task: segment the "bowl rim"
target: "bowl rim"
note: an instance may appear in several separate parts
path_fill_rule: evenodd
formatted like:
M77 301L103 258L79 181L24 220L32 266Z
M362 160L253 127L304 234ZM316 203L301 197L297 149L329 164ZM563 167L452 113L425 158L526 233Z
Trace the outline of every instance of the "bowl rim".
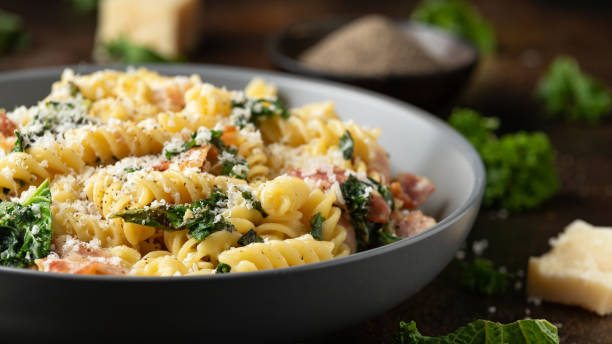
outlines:
M312 87L325 88L339 92L352 94L389 104L410 115L419 117L443 132L445 137L462 155L470 166L474 179L474 185L467 199L457 208L431 228L414 236L387 245L324 261L297 266L259 271L223 274L168 276L130 276L84 275L48 272L43 272L30 269L0 266L0 276L10 274L49 279L70 280L89 282L136 283L149 282L165 283L169 282L178 283L197 280L254 279L296 273L305 273L315 269L323 269L356 262L403 248L425 239L447 229L476 206L478 210L485 188L486 175L484 165L477 151L462 135L441 119L415 106L391 97L355 86L347 85L332 81L318 79L274 71L214 64L147 64L133 65L111 64L106 65L84 64L63 65L5 72L0 72L0 83L11 81L60 75L64 69L71 68L76 72L91 73L95 71L108 69L121 70L132 67L143 67L164 74L194 74L205 75L207 70L237 75L246 74L265 78L269 76L282 81Z
M283 40L287 38L292 29L301 25L319 25L336 23L336 29L353 20L364 16L362 15L354 15L352 16L333 16L318 18L304 20L292 23L274 33L268 38L266 47L267 53L275 65L284 70L299 74L345 82L360 84L376 81L392 83L410 79L414 80L439 79L474 68L480 60L481 54L474 44L468 40L455 34L432 25L410 19L400 19L390 18L396 25L400 24L424 29L435 32L439 35L456 42L471 50L473 58L468 62L453 68L438 71L403 74L398 75L394 74L383 76L362 76L347 74L328 72L311 67L288 55L283 53L281 48Z

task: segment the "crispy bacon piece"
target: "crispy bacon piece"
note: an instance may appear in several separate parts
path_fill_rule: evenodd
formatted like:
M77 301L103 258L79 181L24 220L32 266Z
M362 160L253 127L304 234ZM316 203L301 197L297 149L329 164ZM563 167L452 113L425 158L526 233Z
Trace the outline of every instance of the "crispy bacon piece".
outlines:
M378 223L387 223L389 220L391 214L391 210L389 206L382 196L378 193L373 192L370 196L370 207L368 215L368 220Z
M324 191L329 189L333 184L336 180L339 183L344 183L348 178L345 173L345 170L339 168L334 165L333 170L329 171L325 171L320 169L313 170L301 169L298 168L290 170L288 174L291 176L296 177L302 179L306 179L306 178L314 180L316 182L320 189Z
M370 165L371 165L369 172L376 172L380 174L382 178L381 182L384 184L391 179L391 166L388 154L382 147L383 146L377 145L375 155Z
M343 213L338 222L338 224L346 229L347 236L344 242L350 249L351 253L355 253L357 249L357 244L355 232L354 228L346 212Z
M399 173L397 176L397 181L390 184L389 188L395 198L400 199L403 203L402 209L414 209L422 205L435 190L435 185L428 179L424 177L418 176L408 173Z
M203 168L210 150L210 146L206 146L196 147L191 149L186 152L185 159L183 162L179 163L180 170L187 168Z
M223 133L220 139L228 146L232 145L237 146L239 145L239 141L238 128L232 125L228 125L224 127L224 129Z
M414 210L409 212L401 211L397 211L393 212L392 221L393 227L397 236L405 238L421 233L432 227L437 223L435 219L425 215L419 210Z
M105 250L75 239L61 238L55 241L56 247L60 247L57 255L37 260L36 263L43 271L52 272L78 274L122 275L127 273L126 269L117 262L113 262ZM67 240L71 243L66 245Z
M168 169L170 164L170 161L168 160L163 160L158 164L152 167L153 169L153 170L162 172Z
M8 118L4 112L0 112L0 134L1 134L5 137L10 137L15 135L14 132L16 128L15 124Z

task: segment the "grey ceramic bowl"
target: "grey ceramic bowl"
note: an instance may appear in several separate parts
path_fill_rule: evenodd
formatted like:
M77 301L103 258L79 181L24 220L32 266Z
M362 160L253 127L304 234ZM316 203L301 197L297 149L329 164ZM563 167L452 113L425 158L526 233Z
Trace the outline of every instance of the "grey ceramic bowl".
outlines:
M395 171L409 171L427 176L437 184L437 190L423 209L438 218L439 224L426 232L390 245L321 263L262 272L208 276L153 278L64 275L0 267L0 331L2 338L39 339L59 338L116 339L118 335L135 336L143 340L167 337L178 339L196 338L203 342L297 340L342 329L386 311L410 297L429 282L445 267L467 235L479 209L485 178L483 166L478 155L469 143L442 121L410 105L361 89L265 71L202 65L161 65L150 67L166 74L200 74L203 80L232 89L241 89L253 76L260 76L278 85L282 95L292 106L329 99L334 101L342 118L382 129L381 143L390 153ZM51 68L0 74L0 106L11 109L16 104L33 104L48 93L51 83L59 78L62 68ZM91 66L73 66L77 72L86 73L100 68Z

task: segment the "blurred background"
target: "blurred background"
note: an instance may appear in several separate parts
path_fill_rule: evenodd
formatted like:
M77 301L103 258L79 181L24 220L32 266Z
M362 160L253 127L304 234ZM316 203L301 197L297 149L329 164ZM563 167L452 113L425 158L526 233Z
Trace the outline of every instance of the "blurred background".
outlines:
M459 103L478 107L481 111L500 116L517 116L529 107L533 86L550 61L559 54L573 55L585 69L593 73L608 84L612 84L612 70L609 66L610 56L609 36L612 31L612 4L608 1L568 1L534 0L496 1L476 0L471 2L494 27L497 41L496 51L480 61L476 74ZM193 50L186 54L186 61L196 63L211 63L269 69L275 68L266 47L271 35L296 22L338 16L356 16L371 13L378 13L397 19L408 19L419 1L407 0L396 1L334 0L285 1L281 0L208 0L201 2L203 7L195 26L199 32L199 39ZM0 8L20 16L30 41L25 48L0 56L0 71L86 62L92 62L98 16L94 0L5 1L0 1Z
M72 64L117 61L135 63L139 61L205 63L282 70L366 86L426 107L442 118L447 118L453 106L468 107L502 120L501 133L538 130L547 134L556 153L556 166L561 186L556 196L538 208L511 215L498 209L483 209L466 247L485 238L488 244L487 257L516 274L517 282L523 283L525 263L529 256L540 254L548 249L548 239L578 216L600 224L612 224L609 214L612 204L612 123L602 116L610 113L609 91L602 111L595 111L603 120L590 123L544 116L541 101L534 95L539 81L555 58L562 55L572 57L581 68L604 85L612 85L612 1L513 0L509 1L467 0L489 27L492 37L481 27L471 30L476 35L458 36L467 49L475 49L475 59L457 67L458 73L436 71L419 75L352 77L347 75L333 76L306 68L300 62L293 44L319 28L298 29L289 41L280 42L279 37L293 24L336 18L357 17L373 13L384 15L400 23L412 17L421 2L406 0L326 0L290 1L280 0L134 1L146 5L140 10L109 9L105 19L98 19L104 12L95 0L2 1L0 8L14 15L0 15L0 71ZM521 285L513 292L494 298L471 293L457 287L458 262L453 262L436 280L417 295L389 312L358 326L312 342L332 342L345 341L369 343L389 342L400 320L415 320L423 334L441 335L478 318L507 322L528 317L546 318L558 326L563 343L609 343L612 322L576 308L552 304L535 305L528 303ZM114 27L134 25L150 25L155 33L152 47L146 33L141 36L142 42L125 41L123 36L103 37L101 26L107 25L111 36ZM442 95L424 102L414 84L425 86L425 96L443 90ZM388 80L407 79L412 83L388 86ZM186 24L178 33L168 33L176 22ZM431 20L444 27L447 16L441 15Z

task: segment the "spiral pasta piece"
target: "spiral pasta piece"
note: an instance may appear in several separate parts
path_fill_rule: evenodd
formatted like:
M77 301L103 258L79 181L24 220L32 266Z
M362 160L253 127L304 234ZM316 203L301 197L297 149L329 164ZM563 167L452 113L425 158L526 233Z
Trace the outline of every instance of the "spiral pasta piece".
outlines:
M333 252L335 256L344 256L350 254L350 248L344 243L347 237L347 230L338 223L342 214L341 209L333 205L336 201L336 196L334 192L330 191L324 192L319 189L313 189L308 198L300 211L304 214L304 218L307 222L314 214L321 214L324 219L322 226L322 240L333 242L334 246Z
M129 244L124 232L122 221L118 219L109 220L102 218L99 214L92 213L91 209L85 210L88 205L78 201L70 203L54 203L51 208L52 212L52 224L55 235L70 235L75 237L82 241L89 242L95 239L99 240L102 247L110 247Z
M333 258L333 243L325 241L318 241L313 239L311 235L305 235L298 238L283 240L272 240L262 243L253 243L243 247L230 249L221 253L218 258L219 262L223 262L231 267L231 272L241 272L261 270L294 266L323 261Z

